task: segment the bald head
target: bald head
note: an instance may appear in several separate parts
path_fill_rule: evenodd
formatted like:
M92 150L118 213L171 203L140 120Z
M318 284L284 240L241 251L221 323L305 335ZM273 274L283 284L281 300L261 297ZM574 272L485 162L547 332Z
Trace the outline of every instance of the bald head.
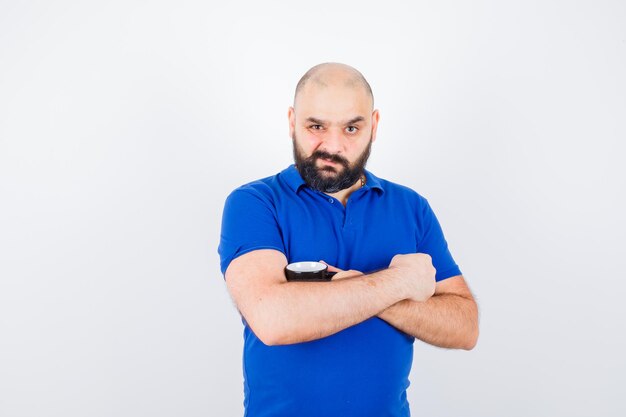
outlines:
M373 109L374 97L370 85L361 73L354 68L348 65L339 63L330 62L320 64L313 67L306 72L299 81L296 87L294 98L294 107L296 106L297 98L302 91L309 87L320 88L344 87L356 89L362 89L370 97Z

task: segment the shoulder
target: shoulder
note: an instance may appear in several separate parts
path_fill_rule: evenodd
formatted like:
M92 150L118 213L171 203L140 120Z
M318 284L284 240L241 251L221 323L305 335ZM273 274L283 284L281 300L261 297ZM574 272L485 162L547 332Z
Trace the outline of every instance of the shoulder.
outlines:
M237 187L232 191L230 195L237 194L245 193L262 196L266 196L270 195L272 191L275 187L276 179L277 175L274 175L248 182Z
M244 210L250 209L255 206L261 205L269 207L273 206L272 201L272 187L268 183L268 177L243 184L234 189L226 198L226 207L231 208L237 206Z
M419 208L429 205L427 199L421 194L409 186L392 181L379 177L368 171L367 173L368 179L371 179L373 184L383 190L383 193L386 198L397 203L401 203L402 202L412 204Z
M276 174L245 183L235 188L227 197L226 201L227 205L235 203L244 204L249 203L260 202L269 206L273 206L278 198L287 192L285 177L286 169Z

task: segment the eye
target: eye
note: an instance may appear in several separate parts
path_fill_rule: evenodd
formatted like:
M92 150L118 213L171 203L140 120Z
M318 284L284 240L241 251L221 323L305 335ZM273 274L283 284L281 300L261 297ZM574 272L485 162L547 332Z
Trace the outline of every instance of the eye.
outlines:
M322 127L322 125L316 124L315 125L311 125L310 128L312 128L314 130L320 130Z
M355 132L359 129L357 127L353 126L349 126L345 129L348 129L349 133L357 133ZM349 129L354 129L352 130Z

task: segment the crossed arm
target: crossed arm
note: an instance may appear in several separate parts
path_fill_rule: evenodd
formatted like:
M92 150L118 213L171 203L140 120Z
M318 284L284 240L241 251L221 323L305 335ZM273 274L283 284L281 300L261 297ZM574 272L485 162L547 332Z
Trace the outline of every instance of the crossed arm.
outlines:
M326 283L286 282L282 271L287 262L283 254L274 250L256 250L243 255L232 261L225 274L226 283L238 309L260 340L269 345L278 345L304 342L328 336L372 317L377 316L402 331L430 344L448 348L473 349L478 336L477 306L462 276L451 277L436 284L435 295L423 302L407 300L403 289L388 269L365 275L360 274Z
M410 300L403 300L391 306L377 316L400 330L434 346L470 350L476 345L479 331L477 305L462 275L459 275L437 282L434 296L423 302L418 302Z

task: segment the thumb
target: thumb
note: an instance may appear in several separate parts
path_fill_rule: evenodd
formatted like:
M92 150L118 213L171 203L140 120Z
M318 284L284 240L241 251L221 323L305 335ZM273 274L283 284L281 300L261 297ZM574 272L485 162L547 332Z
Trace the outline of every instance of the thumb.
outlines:
M319 262L324 264L327 265L329 273L330 272L341 272L344 271L336 267L330 265L324 261L322 260L319 261Z

